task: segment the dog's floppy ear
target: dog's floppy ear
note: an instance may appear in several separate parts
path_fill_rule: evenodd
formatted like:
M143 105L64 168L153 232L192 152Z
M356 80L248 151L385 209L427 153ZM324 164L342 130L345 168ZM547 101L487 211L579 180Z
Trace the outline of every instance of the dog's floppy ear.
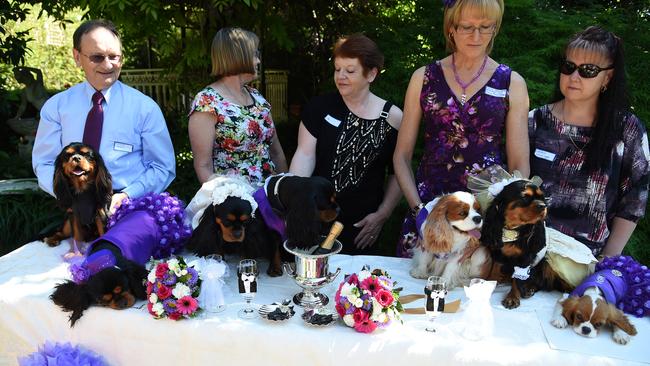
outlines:
M198 226L193 231L190 239L186 246L187 249L200 256L206 256L212 254L221 254L223 251L223 241L220 228L217 224L214 212L214 206L210 205L205 209Z
M148 273L146 269L142 266L127 259L126 263L122 264L123 268L128 279L129 287L132 293L137 299L142 300L147 299L146 288L144 281L146 280Z
M494 199L489 206L484 217L484 222L481 233L481 242L488 247L494 249L498 249L503 246L502 237L502 230L505 224L505 220L504 216L507 203L503 194L499 194Z
M73 194L66 176L64 172L63 165L64 164L63 159L64 154L63 150L57 157L54 164L55 168L53 180L53 190L56 197L58 203L60 207L64 209L68 208L72 206L73 198Z
M95 178L96 197L97 203L103 207L111 203L112 189L112 178L104 163L103 159L99 153L95 152L94 156L95 160L96 177Z
M50 299L57 305L61 307L65 311L72 312L69 318L72 328L78 319L82 316L84 311L92 305L94 301L88 290L88 286L84 284L77 284L74 282L69 280L55 286L55 291L50 295Z
M286 225L286 234L289 246L297 246L304 249L319 244L319 239L321 224L319 217L317 215L317 207L313 197L310 196L311 191L301 189L296 191L289 197L282 199L287 201L287 206L285 219Z
M607 304L609 311L607 323L612 326L616 326L622 330L626 333L633 336L637 334L637 331L634 325L632 324L624 313L611 304Z
M443 253L451 251L453 243L453 229L446 217L448 208L451 201L451 196L447 195L440 198L427 217L425 228L423 233L424 241L423 245L428 250L434 253Z
M568 324L572 325L574 324L576 308L578 304L578 298L574 296L570 296L561 302L562 308L562 316L567 320Z

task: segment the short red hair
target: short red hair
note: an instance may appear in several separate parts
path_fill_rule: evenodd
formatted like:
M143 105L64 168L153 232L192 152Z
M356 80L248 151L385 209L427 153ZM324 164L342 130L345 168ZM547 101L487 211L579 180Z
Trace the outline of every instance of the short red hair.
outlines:
M333 58L357 58L362 66L364 76L366 76L368 72L374 68L376 68L378 73L382 70L384 63L384 57L376 43L366 36L358 33L339 38L335 44L333 50Z

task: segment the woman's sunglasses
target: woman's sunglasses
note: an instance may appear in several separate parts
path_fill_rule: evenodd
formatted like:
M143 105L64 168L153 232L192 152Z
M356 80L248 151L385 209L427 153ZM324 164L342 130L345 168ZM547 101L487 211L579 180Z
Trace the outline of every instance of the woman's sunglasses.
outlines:
M577 65L570 61L566 60L562 62L560 68L560 72L566 75L570 75L574 73L577 68L579 75L583 78L593 78L597 76L601 71L612 69L614 68L613 65L605 68L602 68L596 65L592 64L585 64Z

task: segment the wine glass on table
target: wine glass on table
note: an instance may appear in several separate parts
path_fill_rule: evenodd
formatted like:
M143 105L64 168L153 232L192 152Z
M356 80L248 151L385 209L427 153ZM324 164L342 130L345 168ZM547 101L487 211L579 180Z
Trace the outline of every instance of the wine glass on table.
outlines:
M428 324L425 330L431 332L436 332L436 328L434 324L435 319L443 312L447 290L446 284L443 278L438 276L430 276L427 280L424 290L426 298L425 312L428 319Z
M251 306L251 302L255 296L257 289L257 277L259 273L256 261L252 259L246 259L239 262L237 273L238 275L238 282L239 292L246 302L245 307L238 312L239 317L243 319L252 319L255 315L255 309Z

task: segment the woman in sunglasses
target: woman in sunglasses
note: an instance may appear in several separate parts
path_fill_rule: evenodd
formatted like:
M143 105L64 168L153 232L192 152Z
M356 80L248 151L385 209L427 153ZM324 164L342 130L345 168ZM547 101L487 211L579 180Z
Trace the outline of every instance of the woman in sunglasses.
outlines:
M501 24L504 8L504 0L444 0L444 34L450 55L420 68L414 72L407 90L404 105L404 114L393 159L396 176L411 209L404 221L401 237L397 247L398 256L410 256L410 251L417 241L415 217L424 204L442 193L466 190L467 175L478 173L486 167L496 164L507 165L509 170L518 170L528 177L529 163L526 118L529 106L528 94L525 82L520 75L489 57ZM424 125L424 152L415 176L411 167L411 161L419 132L421 121Z
M645 126L630 110L625 81L622 40L612 33L598 27L592 26L572 37L567 46L560 68L558 97L556 102L531 111L529 115L529 129L531 149L531 174L543 178L542 190L550 197L547 225L575 238L589 247L596 256L603 255L608 256L620 254L645 211L648 191L649 153Z

